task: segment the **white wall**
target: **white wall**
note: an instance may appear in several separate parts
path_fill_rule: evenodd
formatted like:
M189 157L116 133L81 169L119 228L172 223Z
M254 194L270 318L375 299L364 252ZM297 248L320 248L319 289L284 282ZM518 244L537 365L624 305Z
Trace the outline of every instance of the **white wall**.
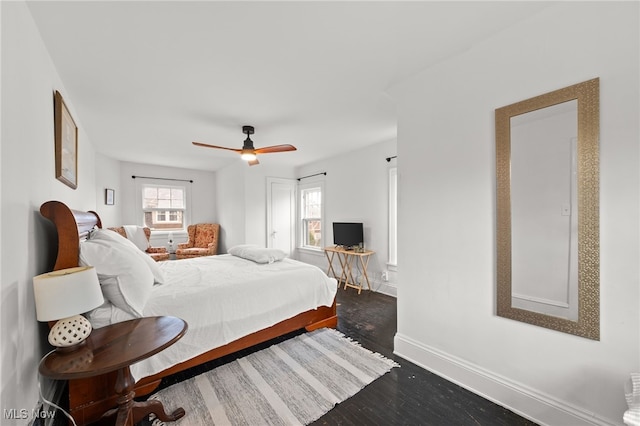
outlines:
M82 118L75 109L73 100L67 93L46 50L27 8L23 2L1 2L2 59L1 174L1 279L0 284L1 306L1 368L2 374L0 406L3 410L26 409L30 415L38 400L37 369L41 357L50 347L42 341L46 334L47 325L36 322L32 282L32 277L48 270L52 266L51 249L46 242L52 240L50 223L39 214L39 207L43 202L54 199L62 201L76 209L91 210L96 209L95 156L94 149L82 126ZM78 144L78 188L74 190L55 179L54 150L53 97L56 90L61 92L71 113L79 127ZM17 420L2 418L1 424L18 424ZM49 393L50 385L45 381L44 392Z
M95 210L99 215L104 226L116 226L114 224L122 224L122 211L123 204L120 199L121 194L122 195L120 182L121 180L121 162L98 153L96 156L96 167L95 171L96 187L96 199L97 204ZM115 190L115 204L111 205L106 205L105 200L105 192L106 188Z
M264 160L260 165L251 167L242 161L238 161L216 172L217 211L221 225L220 253L225 253L231 247L238 244L254 244L266 247L266 190L268 177L273 177L293 179L293 167L269 165L268 160Z
M395 158L388 163L385 159L396 155L396 140L376 144L363 149L357 150L338 156L308 164L296 170L296 176L301 177L323 172L327 173L324 178L325 190L323 196L325 219L324 245L332 245L333 240L332 223L343 221L363 222L364 230L365 247L376 252L369 261L368 275L374 290L395 296L397 283L395 272L390 273L388 282L381 279L382 270L388 270L388 183L389 169L397 164ZM299 249L297 255L299 260L319 266L326 271L328 266L324 253L311 253ZM300 182L305 183L307 179Z
M234 163L216 172L216 191L218 195L217 212L221 226L220 234L219 249L219 253L226 253L229 247L246 242L245 237L246 232L245 227L246 216L245 195L244 164Z
M543 424L566 425L591 424L621 424L626 404L622 388L630 373L640 371L639 200L639 30L637 2L563 2L546 10L445 62L423 71L392 91L398 104L399 208L399 248L398 331L395 342L395 352ZM496 317L495 186L494 110L498 107L600 76L600 141L601 145L600 218L601 246L601 341L594 341L502 318Z

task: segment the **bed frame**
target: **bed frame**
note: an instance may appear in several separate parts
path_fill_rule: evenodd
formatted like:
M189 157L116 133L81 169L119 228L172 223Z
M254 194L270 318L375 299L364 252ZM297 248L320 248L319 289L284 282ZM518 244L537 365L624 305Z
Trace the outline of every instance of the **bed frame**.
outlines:
M337 324L336 306L335 299L332 307L322 307L304 312L272 326L241 338L223 346L215 348L201 355L167 369L153 376L143 378L136 383L135 388L136 397L149 394L159 386L162 378L269 340L304 328L309 331L324 327L336 328ZM41 206L40 213L53 222L57 230L58 242L57 256L54 268L56 270L78 266L80 242L87 238L89 232L96 227L101 228L102 224L99 215L92 211L87 212L69 209L64 203L57 201L48 201ZM116 372L85 379L69 380L69 411L79 426L98 421L106 411L117 406L114 389L116 377Z

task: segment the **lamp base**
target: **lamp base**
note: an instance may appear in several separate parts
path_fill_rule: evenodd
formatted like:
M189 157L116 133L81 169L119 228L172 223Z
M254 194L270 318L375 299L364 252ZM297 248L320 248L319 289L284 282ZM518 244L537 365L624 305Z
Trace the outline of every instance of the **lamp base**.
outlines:
M80 352L84 348L88 348L86 344L86 340L81 341L81 342L71 346L59 347L55 347L55 352L62 353L60 354L71 353ZM86 349L84 350L89 350L90 353L92 353L90 349Z
M75 346L85 341L88 337L92 330L91 324L83 315L76 315L72 317L59 320L51 329L48 338L49 343L57 348L71 349Z

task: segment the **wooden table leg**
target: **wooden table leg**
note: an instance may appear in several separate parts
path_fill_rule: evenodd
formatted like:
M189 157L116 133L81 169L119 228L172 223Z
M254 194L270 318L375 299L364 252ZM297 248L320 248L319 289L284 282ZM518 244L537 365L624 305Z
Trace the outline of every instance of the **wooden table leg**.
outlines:
M167 414L161 401L155 400L149 400L142 402L135 402L133 409L134 425L152 413L162 422L170 422L175 421L181 418L185 415L185 411L182 407L178 408L171 413Z
M339 284L343 282L347 283L348 282L347 267L347 263L348 255L344 253L342 257L339 252L337 254L341 268L341 275L339 280Z
M329 252L325 251L325 255L328 261L329 266L327 272L328 277L338 278L333 267L333 259L335 254L336 253L332 251L330 255Z
M348 268L350 277L352 284L352 286L358 289L358 294L362 293L361 292L362 287L361 282L359 285L353 274L353 262L355 257L350 255L350 259L348 264ZM357 260L356 263L357 265Z
M345 254L345 263L346 277L344 289L348 287L357 288L358 290L358 294L360 294L362 289L362 283L358 284L353 274L353 265L354 255L349 255Z
M159 420L165 422L169 422L177 420L185 415L184 408L179 408L175 410L170 414L166 413L164 407L160 401L152 400L141 402L137 402L133 399L135 395L134 388L135 382L131 374L129 366L118 370L115 387L115 391L119 395L117 399L118 407L108 411L101 417L106 418L117 414L115 426L133 426L153 412Z
M366 281L369 290L371 290L371 288L367 272L367 268L370 256L359 256L360 258L360 262L362 267L363 273L363 275ZM362 258L366 258L366 260L364 259Z

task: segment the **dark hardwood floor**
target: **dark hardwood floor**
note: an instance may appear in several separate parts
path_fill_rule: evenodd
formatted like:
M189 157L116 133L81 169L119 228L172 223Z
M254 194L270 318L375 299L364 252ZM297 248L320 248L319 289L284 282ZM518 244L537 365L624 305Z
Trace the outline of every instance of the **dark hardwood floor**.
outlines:
M396 361L400 366L378 379L351 398L341 403L317 421L313 425L426 425L441 426L450 425L463 426L536 425L529 421L500 406L495 404L404 359L393 354L393 341L397 328L396 324L397 310L395 298L378 293L363 291L359 296L356 289L338 290L338 329L364 346Z
M312 425L366 425L485 426L531 426L536 425L518 415L393 354L393 340L397 329L396 322L397 314L396 299L379 293L364 291L359 295L355 289L338 289L337 306L339 319L338 330L355 340L368 349L395 360L401 367L395 368L366 387L354 396L339 404ZM164 379L160 388L166 387L294 336L300 333L293 333ZM148 426L150 422L142 422L137 426Z

